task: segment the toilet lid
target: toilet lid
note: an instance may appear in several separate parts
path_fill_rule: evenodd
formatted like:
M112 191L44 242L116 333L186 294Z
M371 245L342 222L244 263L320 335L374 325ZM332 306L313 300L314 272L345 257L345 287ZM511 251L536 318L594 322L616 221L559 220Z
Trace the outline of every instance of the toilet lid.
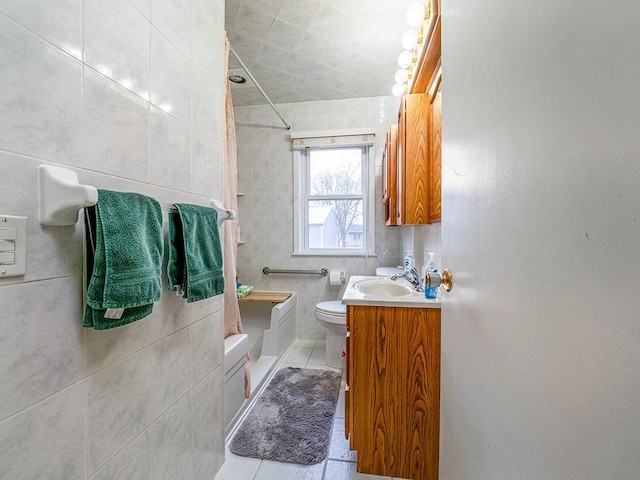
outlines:
M346 305L343 305L338 299L333 301L320 302L316 306L316 310L325 313L338 316L346 316Z

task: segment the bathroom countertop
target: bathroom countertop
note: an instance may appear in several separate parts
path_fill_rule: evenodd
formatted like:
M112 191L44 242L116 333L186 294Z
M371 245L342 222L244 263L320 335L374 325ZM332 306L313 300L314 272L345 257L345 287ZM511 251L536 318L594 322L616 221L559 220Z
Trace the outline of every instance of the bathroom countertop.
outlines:
M426 299L423 292L418 292L411 289L410 293L398 296L384 295L375 295L364 293L358 289L357 282L367 281L384 283L393 282L389 277L363 276L351 276L347 287L341 300L344 305L377 306L402 307L413 308L441 308L440 299ZM407 282L400 279L397 283L408 286Z

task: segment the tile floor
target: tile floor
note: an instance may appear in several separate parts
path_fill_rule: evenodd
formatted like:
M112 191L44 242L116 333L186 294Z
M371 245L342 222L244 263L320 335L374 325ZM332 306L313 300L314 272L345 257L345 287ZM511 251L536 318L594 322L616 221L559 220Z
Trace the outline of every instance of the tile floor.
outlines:
M331 442L327 459L316 465L307 466L283 463L238 456L231 453L227 446L225 454L225 463L214 480L386 480L390 480L391 477L361 474L356 472L356 452L350 451L348 445L348 441L344 439L344 379L334 418ZM283 368L291 366L298 367L330 369L344 373L343 371L326 366L324 359L325 351L325 342L319 341L298 339L291 350L287 354L279 368Z

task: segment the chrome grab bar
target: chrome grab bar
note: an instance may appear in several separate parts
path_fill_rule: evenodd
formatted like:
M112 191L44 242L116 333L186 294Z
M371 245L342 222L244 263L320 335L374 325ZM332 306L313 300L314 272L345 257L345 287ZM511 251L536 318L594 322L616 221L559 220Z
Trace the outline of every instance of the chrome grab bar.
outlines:
M278 269L272 269L268 266L265 266L262 271L264 275L273 274L303 274L316 275L327 276L329 272L327 268L322 268L318 270L300 270Z

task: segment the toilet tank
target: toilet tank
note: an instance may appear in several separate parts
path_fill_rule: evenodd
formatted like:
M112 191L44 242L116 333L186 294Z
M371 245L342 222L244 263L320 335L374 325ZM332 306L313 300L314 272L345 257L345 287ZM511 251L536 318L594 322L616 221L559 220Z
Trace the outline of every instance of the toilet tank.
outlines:
M399 267L395 267L384 266L380 267L376 267L376 276L387 277L400 273L403 273L403 268Z

